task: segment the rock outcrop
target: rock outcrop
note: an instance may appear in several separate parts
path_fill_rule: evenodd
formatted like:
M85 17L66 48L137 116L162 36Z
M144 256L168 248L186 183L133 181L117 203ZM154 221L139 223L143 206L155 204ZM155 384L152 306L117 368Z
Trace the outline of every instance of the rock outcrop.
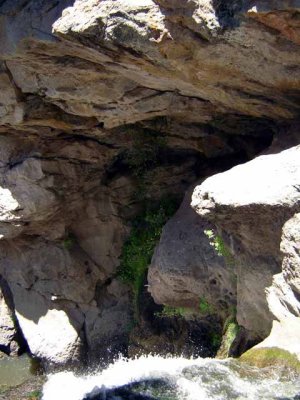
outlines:
M17 332L13 320L13 316L11 311L8 307L4 299L2 292L0 292L0 351L4 353L9 354L15 353L18 348L17 344L15 340Z
M272 287L267 288L267 299L270 311L275 318L270 335L263 341L253 348L255 352L259 349L279 348L297 356L300 363L300 344L299 340L300 324L300 288L299 284L300 268L300 213L296 214L284 224L282 232L282 239L280 247L283 257L282 268L282 272L273 277Z
M201 216L216 224L221 232L226 232L229 238L227 244L231 249L237 268L237 322L247 330L250 336L262 339L269 334L273 323L272 332L267 339L258 345L258 347L278 347L296 354L300 357L299 346L299 312L300 308L298 280L300 264L299 259L299 220L300 200L299 182L300 176L300 146L277 153L261 156L243 165L238 166L224 173L216 175L208 179L194 190L192 205Z
M28 0L1 0L0 8L0 273L10 289L14 300L13 312L33 354L52 363L64 363L101 356L106 357L108 340L112 349L120 349L126 342L132 314L128 289L118 280L117 273L123 243L129 232L129 220L139 213L144 201L158 202L163 195L183 196L184 192L198 180L252 158L270 145L274 134L287 131L289 127L297 125L299 109L299 1L263 1L163 0L87 0ZM253 327L248 315L256 315L262 337L269 329L272 321L260 289L271 284L271 276L280 272L280 257L277 253L280 236L278 227L293 215L280 209L280 221L271 223L276 207L262 217L262 223L269 223L277 236L266 244L268 257L260 243L254 244L260 256L255 275L251 268L245 269L241 282L254 288L259 297L252 306L247 298L238 318L250 331ZM224 311L234 300L235 295L221 260L213 255L205 237L201 234L208 255L192 266L188 250L171 267L172 257L165 258L167 279L187 261L197 277L196 282L184 283L190 292L183 295L184 301L195 304L201 292L218 304L225 299ZM153 288L152 292L158 301L168 301L175 305L178 292L174 278L164 297ZM193 215L181 210L165 229L162 244L183 212L197 234L200 228ZM212 261L223 271L211 293L204 279L213 280L212 264L205 270L205 263ZM47 334L49 326L56 326L64 340L60 342ZM178 236L173 244L182 245Z
M236 273L233 266L228 266L225 259L214 250L205 232L209 230L214 230L215 226L198 216L190 206L191 198L191 190L186 195L180 208L164 227L159 244L155 251L148 274L149 291L157 304L166 304L170 306L191 308L200 312L201 303L206 304L209 311L224 319L231 313L236 304Z

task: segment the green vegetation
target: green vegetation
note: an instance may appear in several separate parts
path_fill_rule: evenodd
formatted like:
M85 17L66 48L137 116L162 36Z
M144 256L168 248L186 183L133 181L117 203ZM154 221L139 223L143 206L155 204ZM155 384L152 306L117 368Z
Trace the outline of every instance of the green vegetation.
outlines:
M63 241L62 244L63 242L63 247L67 250L71 250L74 246L76 242L75 236L73 234L69 234Z
M223 257L228 265L233 265L234 261L233 257L228 248L225 244L221 236L216 234L213 230L204 230L204 234L207 236L210 241L210 244L214 249L218 255L218 256Z
M166 317L170 318L177 317L184 317L185 313L186 313L186 309L182 307L173 307L165 305L160 313L155 314L160 317Z
M136 314L136 319L138 316L138 299L145 277L148 266L150 264L154 249L159 240L163 227L167 221L174 213L177 207L177 202L172 199L162 199L158 206L147 205L144 212L132 222L132 227L130 235L123 247L119 271L119 275L121 279L132 287Z
M29 396L27 396L29 400L40 400L42 396L42 392L38 390L36 390L32 391L32 392L27 395Z
M240 357L240 361L259 367L277 366L294 371L297 373L300 373L300 362L295 354L293 354L285 350L275 347L271 347L269 348L254 348L249 350Z
M226 358L231 356L231 347L238 334L240 330L240 326L238 324L236 320L236 307L234 305L230 310L231 312L229 316L226 320L223 327L223 331L222 342L217 354L218 359L219 358Z
M215 351L219 349L220 345L221 345L222 337L219 333L216 332L212 332L210 336L211 345Z
M157 313L158 316L163 317L183 317L188 315L195 314L195 310L194 308L186 307L173 307L166 305L164 305L163 309L161 312ZM198 312L203 316L214 313L214 307L210 304L208 302L205 298L200 298L199 301L199 305Z
M229 349L236 337L240 330L240 326L238 325L236 321L231 321L227 326L225 333L226 347Z
M236 321L233 321L229 322L224 332L222 339L222 343L217 355L220 358L226 358L230 356L231 356L231 347L238 334L240 330L240 326L238 325Z
M213 306L209 304L207 300L205 298L201 297L200 296L199 303L199 310L201 314L209 314L213 313Z

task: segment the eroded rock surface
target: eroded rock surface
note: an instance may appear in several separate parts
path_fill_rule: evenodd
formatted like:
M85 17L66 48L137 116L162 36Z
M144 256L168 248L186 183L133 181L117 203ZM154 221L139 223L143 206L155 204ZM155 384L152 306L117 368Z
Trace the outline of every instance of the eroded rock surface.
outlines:
M101 354L114 330L118 332L111 347L116 348L126 341L131 314L128 290L116 278L122 246L129 231L129 220L138 213L144 200L156 202L164 195L181 195L197 180L252 158L271 143L274 133L287 131L290 125L297 125L299 106L299 52L298 1L233 1L195 1L144 0L126 1L67 0L11 1L0 1L0 271L15 297L15 312L32 352L54 363L74 361L84 355ZM183 294L185 301L195 303L201 292L219 302L227 289L230 303L234 294L221 261L213 256L205 244L208 256L200 263L214 261L222 271L222 282L211 292L204 280L212 275L212 265L194 283L189 276L184 284L190 292ZM263 269L279 272L279 257L274 250L280 238L276 223L272 222L276 238L266 243L271 255L260 257L256 276L250 267L241 282L260 292L269 279ZM246 323L250 314L270 321L265 301L258 295L254 305L240 313L241 322ZM52 321L67 334L55 352L55 343L45 333ZM168 278L186 262L194 272L190 252L179 251L180 257L168 271ZM174 245L196 243L192 233L199 231L189 211L181 211L191 224L190 240L175 239ZM172 277L172 289L168 288L164 298L156 293L157 300L175 302L176 284ZM177 215L164 230L161 247L176 221ZM43 309L34 316L29 312L38 299ZM266 211L263 222L268 224L275 211ZM165 263L170 265L173 256L167 255ZM256 249L263 247L255 241Z
M230 245L237 267L237 322L254 335L263 338L269 333L274 316L280 321L285 321L292 312L296 324L299 323L299 305L295 288L299 266L297 253L298 243L298 215L289 220L300 208L300 194L299 190L300 168L300 146L274 154L261 156L243 165L238 166L224 173L216 175L208 179L194 190L192 205L199 214L211 221L230 235ZM295 331L294 343L299 342L298 335ZM280 251L280 243L281 247L284 257Z
M273 323L272 329L270 335L255 348L278 347L296 355L300 361L300 347L299 343L300 321L300 288L299 284L300 266L300 214L298 213L288 220L283 227L282 234L282 239L280 248L283 256L282 268L282 272L274 276L272 286L267 289L267 298L270 310L276 319Z
M283 261L282 267L284 279L289 285L295 293L300 293L300 268L299 270L300 262L300 214L298 213L293 216L284 226L282 235L281 250L284 256Z
M10 349L14 343L14 339L16 336L16 331L12 316L12 313L6 303L2 292L0 292L0 351L10 354L14 349Z
M227 265L225 259L214 250L205 232L216 229L214 225L199 217L190 206L192 192L189 190L181 206L177 212L164 227L160 241L155 251L148 274L149 290L155 301L159 304L165 304L175 307L187 307L200 311L200 302L207 303L210 310L223 318L227 317L236 304L236 274L233 266Z

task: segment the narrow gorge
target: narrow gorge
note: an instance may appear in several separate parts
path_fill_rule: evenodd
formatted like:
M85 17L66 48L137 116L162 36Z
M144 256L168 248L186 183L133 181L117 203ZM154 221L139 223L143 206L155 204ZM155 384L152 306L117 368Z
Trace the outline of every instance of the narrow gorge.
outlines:
M80 369L112 362L121 355L132 360L151 355L163 358L168 371L167 357L201 358L214 357L221 360L234 357L243 365L258 367L277 366L299 377L300 367L300 134L299 130L300 86L300 0L0 0L0 351L5 359L27 353L39 362L46 373L71 368ZM298 399L300 385L297 392L282 397L207 397L199 395L196 399L256 399L261 398ZM88 399L143 398L127 397L114 390L104 398L98 392ZM152 393L143 399L193 399L189 397L157 397ZM47 396L44 392L44 400L61 399ZM183 368L191 368L186 360Z

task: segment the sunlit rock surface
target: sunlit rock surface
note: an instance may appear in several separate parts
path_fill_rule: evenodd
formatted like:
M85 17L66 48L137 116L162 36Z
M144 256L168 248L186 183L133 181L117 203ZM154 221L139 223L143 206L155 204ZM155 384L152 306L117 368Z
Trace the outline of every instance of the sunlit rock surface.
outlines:
M300 169L300 147L296 146L288 150L273 154L260 156L254 160L208 179L194 190L192 205L199 214L211 221L228 234L231 240L227 244L231 248L237 267L237 321L255 335L261 335L262 338L270 332L272 319L276 318L270 338L266 339L269 347L281 347L299 355L299 313L300 309L298 281L299 267L299 214L294 214L300 210L300 193L299 189Z
M273 326L270 335L263 341L255 348L278 347L297 355L300 362L300 343L299 339L300 325L300 303L299 299L300 293L299 279L300 273L300 214L298 213L288 220L283 227L282 234L282 239L280 248L283 256L282 269L282 273L274 276L272 286L267 289L267 298L270 310L276 319L273 323Z

